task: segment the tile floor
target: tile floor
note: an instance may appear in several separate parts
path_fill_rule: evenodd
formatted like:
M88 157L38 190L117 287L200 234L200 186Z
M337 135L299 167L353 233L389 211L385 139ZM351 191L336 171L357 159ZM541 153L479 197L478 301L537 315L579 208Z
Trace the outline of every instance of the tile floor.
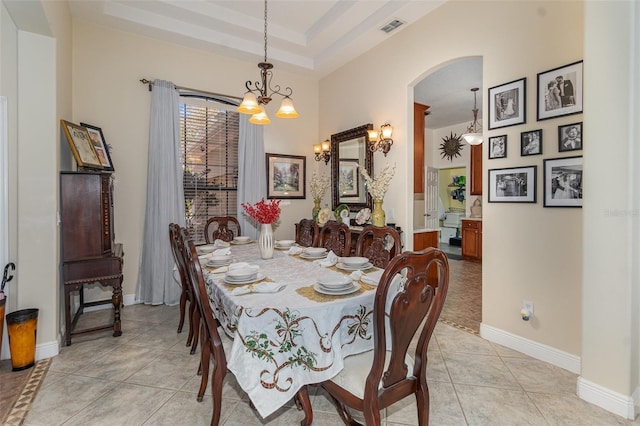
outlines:
M116 339L106 332L74 338L72 346L62 348L60 355L54 358L43 384L25 421L24 425L207 425L210 421L212 403L209 392L202 403L195 400L200 378L196 373L199 356L190 354L186 345L186 330L177 335L178 307L134 305L123 308L123 335ZM430 425L640 425L609 413L576 397L576 375L492 343L440 322L430 343L428 374L431 399ZM251 407L230 373L224 388L221 425L298 425L304 415L291 404L262 420ZM385 410L383 424L389 426L418 424L412 397ZM340 420L328 399L315 388L311 388L315 425L340 425ZM99 311L83 315L83 322L103 320L110 311Z

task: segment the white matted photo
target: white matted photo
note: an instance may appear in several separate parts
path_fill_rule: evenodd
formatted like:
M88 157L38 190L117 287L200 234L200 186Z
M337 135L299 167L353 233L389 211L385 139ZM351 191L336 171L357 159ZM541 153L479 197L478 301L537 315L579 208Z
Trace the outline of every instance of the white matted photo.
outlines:
M582 97L583 89L583 62L580 61L537 74L537 121L569 115L582 113L583 109L583 101Z
M522 78L514 81L490 88L488 89L489 115L489 129L493 129L527 123L526 122L526 78Z
M525 203L536 203L536 184L537 166L529 166L525 167L518 167L498 169L492 169L488 171L488 183L489 193L488 202Z
M544 160L544 207L582 207L583 190L582 186L583 168L583 161L582 156L548 159Z
M507 158L507 135L501 135L499 136L495 136L489 137L488 141L489 145L489 152L488 157L489 159L502 158Z

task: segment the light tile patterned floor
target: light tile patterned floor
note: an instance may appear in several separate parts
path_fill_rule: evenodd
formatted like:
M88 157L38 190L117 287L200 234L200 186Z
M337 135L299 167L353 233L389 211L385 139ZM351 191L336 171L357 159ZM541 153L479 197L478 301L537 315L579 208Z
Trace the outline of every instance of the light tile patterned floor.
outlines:
M197 403L196 398L200 377L196 375L199 355L190 355L186 343L186 327L182 334L177 334L178 307L134 305L123 308L123 336L114 339L108 332L75 337L72 346L62 348L60 355L53 359L46 377L26 419L24 425L206 425L210 423L212 404L209 391L203 402ZM575 394L576 375L487 341L441 322L437 327L429 348L428 377L431 401L430 425L640 425L640 421L631 422L578 399ZM223 394L221 425L298 425L304 415L291 403L264 420L251 408L245 395L229 373ZM392 426L417 424L414 398L408 398L384 411L383 425ZM337 425L341 423L332 405L322 393L313 387L314 425ZM99 311L83 315L83 322L103 321L110 311Z

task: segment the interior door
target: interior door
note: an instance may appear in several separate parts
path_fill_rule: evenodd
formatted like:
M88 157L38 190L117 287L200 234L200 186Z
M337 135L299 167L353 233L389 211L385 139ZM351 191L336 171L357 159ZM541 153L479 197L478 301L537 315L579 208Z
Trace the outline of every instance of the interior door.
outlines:
M438 168L428 167L426 168L425 183L425 210L426 214L425 219L425 227L431 229L438 229L439 227L438 207L439 187L438 180L439 182L439 172Z

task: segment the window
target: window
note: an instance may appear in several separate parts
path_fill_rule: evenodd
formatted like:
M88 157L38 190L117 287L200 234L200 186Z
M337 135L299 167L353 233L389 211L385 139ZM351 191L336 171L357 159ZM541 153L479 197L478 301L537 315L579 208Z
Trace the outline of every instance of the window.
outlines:
M185 217L186 225L197 244L204 242L204 227L208 218L214 216L237 216L238 147L239 122L238 113L218 103L201 99L183 98L180 104L181 161L184 173Z

